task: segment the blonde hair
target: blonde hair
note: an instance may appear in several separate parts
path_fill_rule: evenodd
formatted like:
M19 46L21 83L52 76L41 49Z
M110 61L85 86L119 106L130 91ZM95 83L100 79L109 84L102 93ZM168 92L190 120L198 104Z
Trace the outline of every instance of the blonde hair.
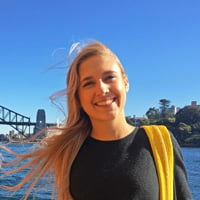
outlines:
M70 172L72 164L76 156L84 141L89 135L92 129L92 126L89 118L81 107L79 100L78 92L79 82L79 67L82 62L87 59L93 56L103 55L107 55L113 57L118 64L121 70L122 74L124 74L124 70L119 60L115 54L107 47L103 44L97 41L93 41L80 49L70 65L67 77L67 88L66 92L67 96L67 102L68 114L66 122L64 127L59 129L60 134L49 137L43 139L43 146L39 149L25 155L19 155L20 159L18 162L31 158L31 160L14 171L11 171L6 174L17 172L15 171L21 170L29 166L33 166L25 177L18 185L11 187L4 186L4 188L12 191L16 191L29 181L33 181L31 185L24 198L27 199L31 191L39 180L44 176L47 172L55 176L55 180L54 191L57 195L59 200L67 200L72 199L70 192ZM35 179L33 178L38 177Z

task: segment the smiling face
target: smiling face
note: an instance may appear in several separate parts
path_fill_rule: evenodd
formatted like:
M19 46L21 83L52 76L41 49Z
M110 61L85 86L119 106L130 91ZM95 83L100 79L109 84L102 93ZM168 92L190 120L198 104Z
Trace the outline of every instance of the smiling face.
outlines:
M103 121L107 120L111 120L122 117L124 118L124 107L126 99L126 93L128 89L128 82L127 77L123 74L121 69L115 61L113 57L106 55L104 56L93 56L85 60L80 64L79 69L79 73L80 85L78 89L78 94L81 105L83 109L87 114L92 121L97 120Z

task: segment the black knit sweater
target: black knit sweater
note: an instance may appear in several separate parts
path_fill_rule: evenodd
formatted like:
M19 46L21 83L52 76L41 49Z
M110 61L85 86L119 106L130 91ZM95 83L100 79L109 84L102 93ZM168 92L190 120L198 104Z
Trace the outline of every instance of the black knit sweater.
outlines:
M121 139L112 141L101 141L88 137L82 146L71 168L70 181L70 191L74 200L159 200L159 187L157 174L152 152L149 141L143 128L139 129L137 129L127 136ZM192 200L188 186L187 179L180 148L174 138L172 136L173 147L174 145L175 169L175 199L182 200Z

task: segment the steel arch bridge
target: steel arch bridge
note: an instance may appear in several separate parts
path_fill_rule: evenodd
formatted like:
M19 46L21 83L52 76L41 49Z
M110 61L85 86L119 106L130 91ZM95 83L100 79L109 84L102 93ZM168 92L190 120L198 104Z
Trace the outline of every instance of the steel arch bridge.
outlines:
M25 132L27 132L30 134L30 126L35 126L34 131L35 132L44 128L51 126L56 126L56 124L50 123L46 123L45 111L43 109L39 109L37 113L37 117L36 122L31 122L30 118L9 109L5 107L0 105L0 124L6 125L10 125L13 128L20 134L24 135ZM28 128L28 131L27 130Z

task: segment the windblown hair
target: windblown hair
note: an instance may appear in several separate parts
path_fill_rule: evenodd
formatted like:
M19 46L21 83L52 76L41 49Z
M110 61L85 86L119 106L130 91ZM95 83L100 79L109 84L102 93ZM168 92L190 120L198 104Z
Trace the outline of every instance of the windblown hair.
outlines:
M72 198L70 194L70 172L72 164L77 154L85 139L90 135L92 128L90 120L88 116L81 107L78 94L78 88L80 83L79 76L79 67L82 62L87 59L93 56L97 56L102 55L109 56L113 57L118 64L121 70L122 74L124 74L124 70L119 60L115 54L107 47L101 43L94 40L80 49L78 49L78 53L70 64L67 77L67 87L66 91L68 115L64 126L54 131L59 131L60 133L43 139L41 148L38 149L30 153L23 155L18 155L18 162L13 161L10 165L14 165L28 159L29 161L25 164L15 170L7 172L6 175L11 174L31 166L29 172L19 184L15 186L11 187L5 186L0 186L11 191L16 191L20 189L26 183L31 181L32 183L25 196L24 199L27 199L31 191L40 179L48 173L53 174L55 178L54 191L56 193L59 200L71 200Z

